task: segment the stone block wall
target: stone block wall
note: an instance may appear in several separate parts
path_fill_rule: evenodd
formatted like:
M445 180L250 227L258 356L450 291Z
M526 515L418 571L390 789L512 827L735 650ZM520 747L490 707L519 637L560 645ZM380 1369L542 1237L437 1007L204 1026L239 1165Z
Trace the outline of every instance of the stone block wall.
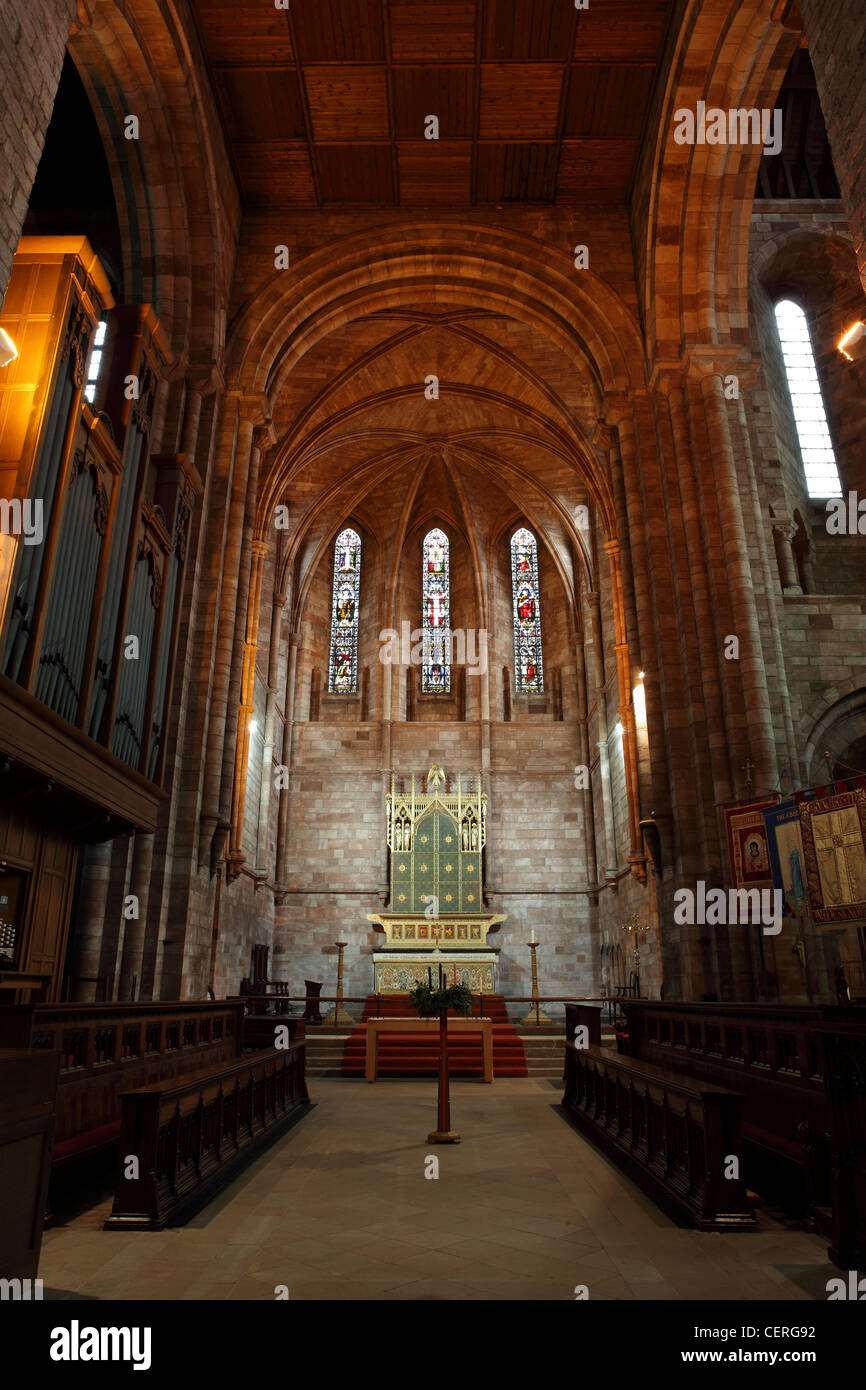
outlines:
M67 40L76 10L75 0L4 0L0 37L0 306L8 283L13 258L25 221L30 193L42 153L46 132L51 118Z

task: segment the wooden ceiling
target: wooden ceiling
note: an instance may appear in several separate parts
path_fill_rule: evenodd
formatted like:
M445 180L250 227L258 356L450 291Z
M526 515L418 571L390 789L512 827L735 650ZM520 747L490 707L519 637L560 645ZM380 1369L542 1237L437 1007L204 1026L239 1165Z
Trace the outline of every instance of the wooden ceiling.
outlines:
M464 206L468 204L621 202L627 199L673 0L591 0L588 9L576 10L572 0L292 0L288 11L261 0L191 0L243 198L250 209L355 205ZM432 114L440 119L439 141L425 139L425 118Z

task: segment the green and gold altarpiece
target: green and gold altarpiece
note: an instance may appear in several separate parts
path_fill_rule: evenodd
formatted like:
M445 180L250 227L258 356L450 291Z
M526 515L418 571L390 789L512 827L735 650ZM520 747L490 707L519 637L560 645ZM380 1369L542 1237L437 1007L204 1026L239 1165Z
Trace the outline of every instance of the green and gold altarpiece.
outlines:
M506 916L484 912L484 851L487 841L487 798L480 773L458 774L455 789L448 791L443 767L434 764L427 775L425 791L412 775L408 788L393 776L386 800L386 830L390 859L390 898L387 911L366 917L386 936L387 948L374 954L375 987L379 992L404 991L441 964L448 981L463 981L473 990L494 990L496 953L487 943L488 933L496 931Z

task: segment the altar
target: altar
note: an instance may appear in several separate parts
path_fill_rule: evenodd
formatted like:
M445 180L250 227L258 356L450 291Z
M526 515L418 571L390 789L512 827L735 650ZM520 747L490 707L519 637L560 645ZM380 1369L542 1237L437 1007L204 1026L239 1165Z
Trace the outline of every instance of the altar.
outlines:
M366 917L385 938L382 948L373 953L374 990L379 993L405 992L419 982L438 981L439 967L448 983L464 983L474 992L495 992L497 950L488 943L488 935L498 930L506 915L484 912L484 853L487 842L487 798L480 773L458 773L451 786L442 766L434 763L427 774L426 789L412 776L408 787L392 775L385 808L389 865L390 900L386 911Z

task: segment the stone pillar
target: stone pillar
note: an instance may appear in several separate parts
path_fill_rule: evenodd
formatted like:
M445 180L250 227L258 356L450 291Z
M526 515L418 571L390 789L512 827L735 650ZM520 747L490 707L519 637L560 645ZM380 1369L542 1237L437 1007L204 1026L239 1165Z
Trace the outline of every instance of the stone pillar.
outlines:
M718 504L717 517L724 550L736 635L739 642L739 661L725 663L739 671L749 749L756 767L755 791L759 794L777 786L778 776L773 727L761 637L754 595L736 464L720 366L715 361L700 363L700 384L706 418Z
M259 806L255 870L261 873L267 872L267 838L270 816L270 800L273 784L272 768L273 752L276 740L276 705L279 662L280 631L286 594L274 591L272 602L268 666L268 686L263 745L261 786Z
M282 752L282 764L287 770L288 784L280 789L279 796L275 875L275 900L278 905L284 902L287 888L286 873L291 787L291 770L293 743L294 711L296 698L297 672L297 659L301 633L294 631L289 633L289 644L286 677L285 712Z
M148 907L154 846L154 834L136 833L133 844L132 867L129 882L129 893L137 898L137 917L126 918L118 991L118 998L122 1001L141 998L142 978L142 965L148 914ZM133 994L133 981L136 989Z
M605 871L606 877L616 877L618 866L616 839L611 786L608 745L606 737L598 742L604 818L606 859Z
M866 82L863 77L866 60L866 8L861 0L798 0L833 157L833 162L845 203L862 282L866 291Z
M588 728L585 661L583 635L579 632L575 634L574 647L577 678L578 742L577 754L580 766L587 769L587 786L583 791L576 791L579 806L583 811L582 821L583 845L588 886L593 887L597 886L598 876L596 857L594 808L592 784L589 774L590 760Z
M792 544L797 534L797 526L790 522L777 522L772 525L783 593L794 595L802 595L802 588L800 584Z
M106 919L112 860L112 842L108 841L88 846L82 877L73 960L73 986L72 991L74 1002L84 1003L96 1000L96 985L101 963L103 934Z

